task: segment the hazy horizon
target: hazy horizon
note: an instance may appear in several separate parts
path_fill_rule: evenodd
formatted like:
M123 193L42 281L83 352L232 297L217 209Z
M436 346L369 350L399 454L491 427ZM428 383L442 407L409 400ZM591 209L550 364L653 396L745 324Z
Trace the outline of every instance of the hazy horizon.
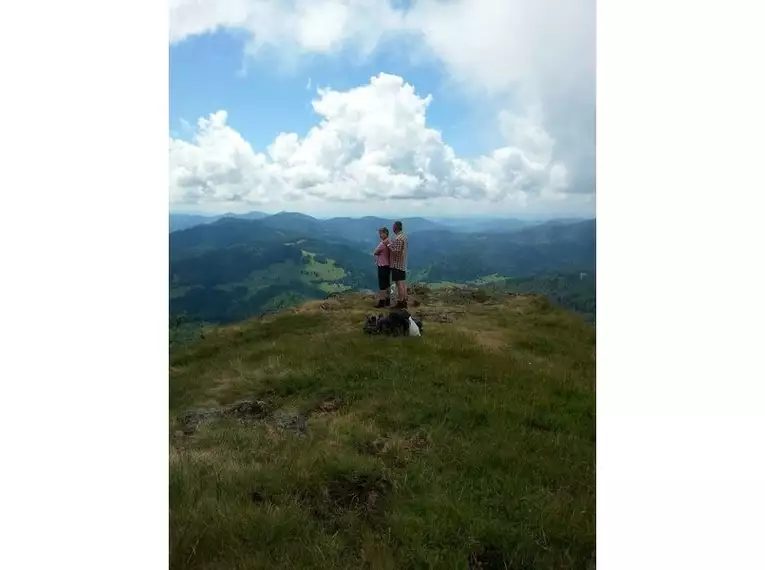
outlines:
M584 220L595 219L595 215L573 215L569 214L547 215L510 214L506 215L498 214L465 214L461 215L450 213L445 214L413 212L409 214L403 213L397 217L404 218L443 219L448 220L512 220L537 221L548 221L563 219L579 219ZM318 219L344 218L359 219L367 217L387 218L392 216L381 213L360 213L356 214L338 213L330 213L318 214L297 210L256 210L242 212L222 211L214 212L195 210L169 210L169 215L182 215L207 217L211 218L228 215L241 216L255 212L270 216L282 213L290 213L306 215Z

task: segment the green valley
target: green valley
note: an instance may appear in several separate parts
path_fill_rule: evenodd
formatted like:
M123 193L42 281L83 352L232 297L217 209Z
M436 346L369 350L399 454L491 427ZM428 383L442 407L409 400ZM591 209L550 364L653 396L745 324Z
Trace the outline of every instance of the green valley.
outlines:
M229 323L290 307L305 301L325 298L329 293L376 290L376 270L371 251L376 242L376 229L387 222L379 218L338 218L320 220L301 214L282 213L274 216L222 217L170 233L170 317L184 315L188 320ZM469 284L494 289L545 294L558 304L594 318L595 225L593 220L516 225L504 232L493 219L485 231L455 230L445 225L418 218L406 219L405 231L409 234L409 283L426 283L437 287L442 284Z

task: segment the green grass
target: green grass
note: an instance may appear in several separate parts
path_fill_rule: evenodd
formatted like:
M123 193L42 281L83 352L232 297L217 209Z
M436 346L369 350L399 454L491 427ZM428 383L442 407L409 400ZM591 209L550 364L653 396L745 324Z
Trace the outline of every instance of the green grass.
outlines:
M335 260L328 259L324 262L317 262L314 253L303 251L304 260L306 261L306 266L302 269L303 274L309 276L311 281L334 281L342 279L346 274L344 269L337 266Z
M594 329L578 317L557 309L538 297L481 298L482 303L433 291L423 300L424 336L418 339L367 337L361 331L364 313L371 312L370 301L354 294L307 305L301 309L212 331L200 342L171 350L170 568L229 569L292 568L519 568L556 569L594 568L595 510ZM194 433L181 435L179 418L188 410L224 406L242 399L265 401L269 415L243 423L229 418L202 423ZM276 419L286 416L306 419L306 430L289 429ZM448 312L453 322L437 323L428 317Z
M426 283L426 285L432 289L436 290L448 288L453 287L458 287L461 285L455 282L443 281L442 282Z
M346 274L343 268L336 266L334 260L329 259L325 262L316 262L314 253L304 252L304 264L297 264L292 261L288 261L271 264L265 269L253 271L245 281L220 285L215 288L225 291L231 291L244 285L248 290L248 297L255 295L264 288L274 284L287 284L298 281L313 285L327 293L334 293L349 290L350 286L334 282L343 278ZM272 299L265 310L284 307L292 304L290 295L286 295ZM171 292L171 296L182 296L186 292L180 288Z
M425 282L428 287L438 290L453 287L476 286L486 286L493 287L502 284L506 281L507 277L496 274L488 275L463 283L452 282L448 281L434 282Z
M490 275L484 276L473 281L477 285L484 285L498 283L503 283L507 278L496 273Z
M339 283L322 283L318 285L319 288L327 293L338 293L352 289L350 286Z

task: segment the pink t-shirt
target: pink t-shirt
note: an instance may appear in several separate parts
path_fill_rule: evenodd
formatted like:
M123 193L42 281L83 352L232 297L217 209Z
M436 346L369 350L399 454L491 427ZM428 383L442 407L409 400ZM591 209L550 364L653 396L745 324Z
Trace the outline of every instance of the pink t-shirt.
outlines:
M384 240L375 248L374 253L379 255L376 255L376 262L377 266L390 266L390 256L388 248L386 246Z

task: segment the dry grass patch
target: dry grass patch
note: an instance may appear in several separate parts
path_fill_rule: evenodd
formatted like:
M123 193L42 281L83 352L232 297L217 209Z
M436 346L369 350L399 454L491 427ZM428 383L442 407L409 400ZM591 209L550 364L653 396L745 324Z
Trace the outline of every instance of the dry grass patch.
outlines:
M334 299L328 299L326 300L319 300L307 302L291 310L294 314L325 312L340 309L340 302Z

